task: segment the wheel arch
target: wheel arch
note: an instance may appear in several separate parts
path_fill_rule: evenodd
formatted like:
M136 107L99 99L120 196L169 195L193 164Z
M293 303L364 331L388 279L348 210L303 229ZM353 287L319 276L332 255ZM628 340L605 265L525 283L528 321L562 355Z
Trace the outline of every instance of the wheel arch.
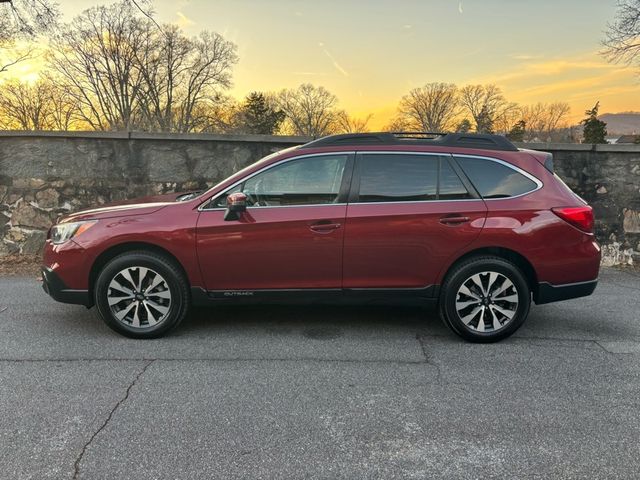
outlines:
M180 270L188 284L190 285L189 277L185 269L176 256L166 249L155 244L143 242L127 242L114 245L102 252L95 260L91 267L89 275L89 294L91 299L93 296L95 283L100 272L105 265L112 259L121 254L133 251L148 251L163 256L173 263Z
M509 261L517 266L523 273L530 289L535 298L538 288L538 277L535 269L529 260L523 255L513 250L502 247L483 247L469 251L451 263L445 271L441 279L441 286L449 274L458 264L471 258L477 256L490 255L502 258Z

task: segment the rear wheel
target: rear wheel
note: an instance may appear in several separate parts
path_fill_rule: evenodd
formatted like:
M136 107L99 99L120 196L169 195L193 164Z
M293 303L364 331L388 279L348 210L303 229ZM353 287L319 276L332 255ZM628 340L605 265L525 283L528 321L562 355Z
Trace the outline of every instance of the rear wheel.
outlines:
M161 336L177 326L187 314L190 300L187 281L179 268L169 259L151 252L137 251L119 255L106 264L98 276L95 286L95 302L101 317L110 328L126 336L134 338L153 338Z
M483 256L469 259L456 266L447 276L442 288L440 299L440 313L443 320L456 334L470 341L487 343L498 341L511 335L523 324L528 315L531 299L530 289L524 276L516 265L500 257Z

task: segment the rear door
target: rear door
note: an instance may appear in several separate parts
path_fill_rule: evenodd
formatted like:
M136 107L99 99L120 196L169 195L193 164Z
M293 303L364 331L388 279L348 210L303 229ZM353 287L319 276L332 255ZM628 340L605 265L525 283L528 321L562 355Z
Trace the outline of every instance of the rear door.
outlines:
M345 289L426 289L435 283L439 272L449 259L475 239L483 227L487 210L484 202L462 176L449 155L397 152L363 152L357 154L347 213L344 241L343 284Z

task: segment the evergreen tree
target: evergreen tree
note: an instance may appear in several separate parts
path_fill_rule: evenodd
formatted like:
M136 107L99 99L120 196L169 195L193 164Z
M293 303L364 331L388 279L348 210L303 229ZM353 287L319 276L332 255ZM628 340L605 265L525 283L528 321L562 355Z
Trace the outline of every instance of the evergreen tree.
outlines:
M457 134L458 133L468 133L471 129L471 122L466 118L465 117L458 125L456 129Z
M494 122L489 110L485 105L478 115L476 119L476 133L493 134L493 124Z
M595 144L604 144L608 143L606 139L607 133L606 124L607 123L598 119L599 101L598 101L593 108L585 112L586 118L581 121L581 123L584 127L583 132L583 139L582 143Z
M240 127L243 132L254 134L275 134L283 121L285 117L283 112L272 107L263 93L259 92L252 92L246 98L240 112Z
M517 142L524 142L524 137L526 130L526 123L523 119L514 124L510 131L505 135L509 140Z

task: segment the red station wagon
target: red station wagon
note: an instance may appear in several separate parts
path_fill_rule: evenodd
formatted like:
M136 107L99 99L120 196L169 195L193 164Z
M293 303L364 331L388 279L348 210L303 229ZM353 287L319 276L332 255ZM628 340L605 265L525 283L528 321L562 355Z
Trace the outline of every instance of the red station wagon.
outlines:
M43 287L57 301L96 307L107 325L119 333L136 338L159 337L178 325L185 317L191 305L244 302L403 302L437 303L442 320L459 336L475 342L492 342L509 336L525 322L532 300L539 304L589 295L596 288L601 250L593 235L593 210L554 174L551 154L517 148L502 136L473 134L372 133L329 136L268 156L204 192L165 195L78 212L63 218L50 229L44 252Z

